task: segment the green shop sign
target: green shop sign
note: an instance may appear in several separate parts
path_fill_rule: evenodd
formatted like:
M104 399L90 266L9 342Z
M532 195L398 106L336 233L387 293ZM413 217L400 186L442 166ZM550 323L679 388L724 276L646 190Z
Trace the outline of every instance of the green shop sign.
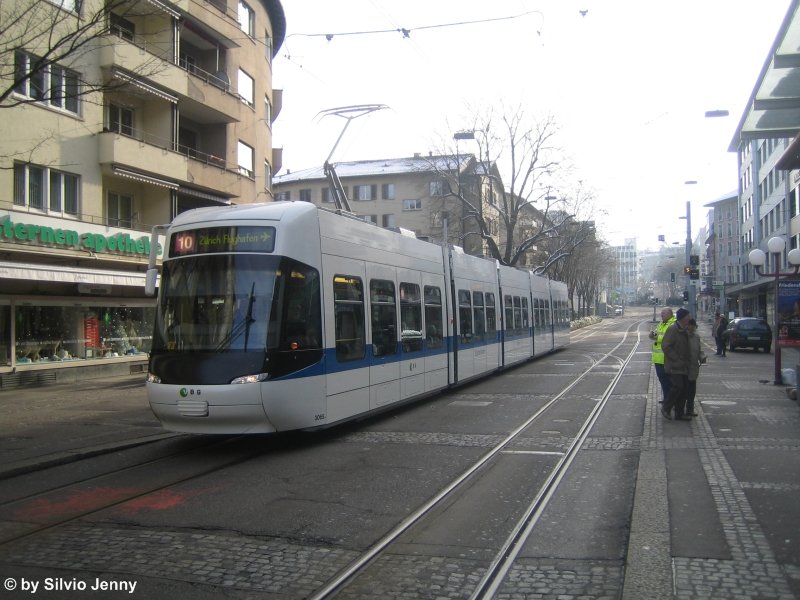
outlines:
M95 233L81 233L77 231L25 223L14 223L10 216L0 217L0 241L23 243L38 246L62 247L67 249L86 250L98 253L108 253L142 255L149 255L150 249L150 236L146 235L138 238L132 238L128 233L119 233L111 236ZM157 253L161 254L160 244Z

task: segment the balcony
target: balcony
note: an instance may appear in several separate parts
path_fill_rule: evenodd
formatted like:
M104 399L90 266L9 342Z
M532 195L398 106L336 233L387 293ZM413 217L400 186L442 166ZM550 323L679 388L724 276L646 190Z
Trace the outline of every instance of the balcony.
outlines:
M126 80L141 80L143 84L162 88L167 94L176 96L182 108L191 111L195 118L208 122L238 122L243 107L239 96L230 89L230 82L224 71L213 73L205 70L184 56L177 65L171 61L171 56L164 51L160 44L149 42L137 37L131 41L112 35L106 37L108 43L100 48L100 66L112 77L118 77L121 69Z
M224 159L186 146L178 146L178 151L171 150L169 141L149 133L132 130L128 136L114 131L105 131L99 135L99 145L98 152L100 164L119 167L128 167L139 172L150 173L178 185L205 189L223 196L236 196L249 195L254 184L252 180L239 174L235 165L228 165Z

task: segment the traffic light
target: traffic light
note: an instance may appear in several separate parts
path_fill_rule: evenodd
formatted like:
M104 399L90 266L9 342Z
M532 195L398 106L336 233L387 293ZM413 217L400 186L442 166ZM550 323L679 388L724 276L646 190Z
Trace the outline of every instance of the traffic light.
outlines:
M670 279L673 284L676 280L676 276L674 272L673 272L671 273L670 274Z
M688 302L689 300L689 293L688 291L684 291L683 294L683 298L684 302Z
M690 265L693 266L699 266L700 262L699 259L699 255L690 255Z
M689 272L690 279L693 280L699 280L699 269L697 268L691 268Z
M692 267L690 266L684 266L683 271L685 276L686 275L690 275L691 273Z

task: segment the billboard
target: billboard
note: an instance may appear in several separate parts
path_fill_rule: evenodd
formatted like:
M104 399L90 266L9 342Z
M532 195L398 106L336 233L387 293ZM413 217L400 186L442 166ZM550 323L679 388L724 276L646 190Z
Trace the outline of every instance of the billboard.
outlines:
M796 347L800 348L800 281L796 280L780 280L778 283L778 345L782 347Z

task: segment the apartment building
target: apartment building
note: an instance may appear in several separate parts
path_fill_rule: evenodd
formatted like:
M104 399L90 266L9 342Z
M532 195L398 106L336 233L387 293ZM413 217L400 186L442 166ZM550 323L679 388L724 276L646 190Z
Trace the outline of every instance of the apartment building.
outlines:
M1 7L9 38L13 40L13 71L3 72L2 88L11 91L0 105L4 134L0 140L0 309L0 385L9 386L44 379L76 377L77 367L105 370L144 368L151 334L154 300L144 296L144 272L150 247L149 229L190 208L271 200L271 174L280 167L280 154L273 152L271 126L281 107L281 92L272 88L272 60L285 36L285 17L279 0L147 0L20 0ZM71 39L72 50L53 41Z
M478 233L478 224L472 212L480 212L493 238L500 245L506 239L497 208L502 184L495 167L478 163L473 155L423 155L411 157L335 163L336 172L343 185L353 212L380 227L405 229L413 232L418 238L440 243L446 238L448 243L460 246L470 255L490 255L487 243ZM278 175L272 180L275 199L307 201L320 206L334 208L333 200L323 168L319 167ZM456 198L459 191L471 207Z

